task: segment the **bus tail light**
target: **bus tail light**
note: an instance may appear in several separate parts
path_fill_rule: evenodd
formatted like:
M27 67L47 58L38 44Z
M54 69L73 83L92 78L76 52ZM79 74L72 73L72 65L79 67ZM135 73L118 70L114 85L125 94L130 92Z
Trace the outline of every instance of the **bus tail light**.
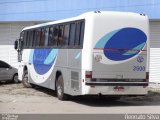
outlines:
M85 81L91 81L92 77L92 71L86 71L85 74Z

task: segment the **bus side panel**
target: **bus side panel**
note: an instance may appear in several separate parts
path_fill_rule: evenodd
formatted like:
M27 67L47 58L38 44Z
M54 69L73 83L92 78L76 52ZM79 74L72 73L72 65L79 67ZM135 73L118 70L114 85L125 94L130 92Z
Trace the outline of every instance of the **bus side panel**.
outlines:
M38 53L36 57L34 52L32 54L33 50L30 50L30 55L27 56L30 57L31 57L32 56L34 60L32 61L31 59L32 58L28 59L28 61L29 79L30 83L36 84L43 87L49 88L55 90L55 85L56 75L57 71L61 72L64 82L64 92L71 95L80 95L81 93L81 51L83 50L79 49L70 49L72 50L58 49L57 52L57 56L55 57L55 61L51 67L45 74L40 74L36 72L43 72L43 71L48 65L40 63L35 63L33 61L40 60L41 59L40 57L45 55L47 54L46 49L41 49ZM49 55L50 54L46 55L49 56ZM45 60L46 59L42 60L45 61ZM54 50L53 48L52 50ZM46 58L47 60L47 57Z
M66 71L67 73L66 78L68 75L68 79L64 78L66 79L64 80L68 82L65 82L66 90L65 89L66 93L73 95L80 95L81 93L81 80L82 82L81 75L81 62L82 50L80 49L69 49L68 52L68 62Z

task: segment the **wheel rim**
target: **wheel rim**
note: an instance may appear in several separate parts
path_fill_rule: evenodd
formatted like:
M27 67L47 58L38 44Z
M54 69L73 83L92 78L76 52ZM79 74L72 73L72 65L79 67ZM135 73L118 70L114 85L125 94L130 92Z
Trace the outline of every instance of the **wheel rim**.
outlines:
M57 86L57 90L58 96L61 96L62 94L62 90L63 92L62 87L62 85L58 82Z
M27 85L28 83L28 74L26 73L24 77L24 80Z

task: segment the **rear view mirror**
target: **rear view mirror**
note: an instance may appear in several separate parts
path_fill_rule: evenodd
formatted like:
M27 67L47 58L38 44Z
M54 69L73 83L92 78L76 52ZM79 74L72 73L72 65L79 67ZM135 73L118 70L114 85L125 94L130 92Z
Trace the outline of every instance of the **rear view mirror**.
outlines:
M18 48L18 40L16 40L14 44L14 49L17 50Z

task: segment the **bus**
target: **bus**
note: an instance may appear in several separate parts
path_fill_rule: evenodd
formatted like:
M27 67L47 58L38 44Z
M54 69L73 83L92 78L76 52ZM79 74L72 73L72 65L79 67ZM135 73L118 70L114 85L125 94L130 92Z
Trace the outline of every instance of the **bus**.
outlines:
M144 14L125 12L101 11L93 11L82 14L76 17L34 25L33 26L25 27L20 34L20 38L15 41L15 48L18 52L19 64L18 73L18 77L22 82L25 87L32 87L36 85L48 88L56 91L59 100L64 100L68 98L68 96L91 95L96 95L111 96L119 99L122 96L143 96L148 93L149 73L149 24L148 17Z

